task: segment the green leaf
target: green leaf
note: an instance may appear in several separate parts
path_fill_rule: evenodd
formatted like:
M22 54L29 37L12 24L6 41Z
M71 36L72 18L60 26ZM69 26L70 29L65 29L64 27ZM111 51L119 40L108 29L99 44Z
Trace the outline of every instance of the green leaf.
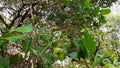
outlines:
M73 59L77 58L78 54L77 52L73 52L69 54L72 59Z
M45 47L41 46L38 46L38 47L34 49L38 52L42 52L42 49L43 51Z
M103 15L109 14L111 11L111 10L107 8L108 9L105 9L101 10L100 14Z
M94 58L94 61L92 65L92 68L94 68L94 66L101 65L102 63L103 58L104 60L103 54L100 54L97 52Z
M90 0L86 0L84 3L84 7L88 9L90 8Z
M18 55L13 55L9 57L10 64L15 64L19 62L23 61L23 60L22 56Z
M73 43L76 47L77 50L80 50L81 46L80 42L81 40L77 38L73 38Z
M103 16L99 18L99 22L102 23L106 23L105 16L104 18Z
M12 36L4 38L4 39L15 42L16 41L19 39L23 38L23 35L14 35L16 36Z
M0 48L4 48L6 45L5 46L5 41L0 39Z
M9 68L9 61L5 58L1 56L0 57L0 68Z
M53 57L52 53L44 53L43 57L46 59L49 64L53 64L55 61L54 57Z
M57 47L63 47L64 45L64 40L62 38L58 40Z
M90 53L91 56L95 51L96 49L96 43L92 37L87 29L85 29L83 33L82 42L85 47Z
M95 9L95 14L97 14L98 15L100 11L100 7L98 6L96 7L95 7L94 11Z
M30 49L32 45L32 38L25 38L25 40L23 40L21 44L22 45L22 49L26 54L29 50L30 52Z
M56 16L52 13L53 14L49 14L47 18L49 20L53 20L55 17Z
M19 27L12 31L21 32L26 32L24 33L32 32L33 31L33 27L32 24L27 24L29 25L26 25Z
M88 51L84 46L80 38L73 38L73 43L76 47L78 54L78 58L87 58L89 56L89 52Z
M1 45L5 42L3 40L0 40L0 45Z
M67 15L63 14L59 14L59 16L62 22L63 21L64 21L68 18Z
M70 0L62 0L62 1L65 5L69 5L70 4Z
M106 68L117 68L112 64L107 64L103 67Z

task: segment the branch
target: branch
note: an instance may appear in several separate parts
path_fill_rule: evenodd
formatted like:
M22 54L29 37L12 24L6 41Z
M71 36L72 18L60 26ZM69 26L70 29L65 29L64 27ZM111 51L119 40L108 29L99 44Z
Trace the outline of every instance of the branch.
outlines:
M8 27L10 29L14 24L16 19L18 19L21 15L20 14L22 10L24 7L24 6L29 5L31 5L31 4L27 4L23 3L22 7L18 10L17 16L13 19ZM29 8L23 16L21 20L22 22L24 20L28 13L30 9ZM32 6L34 6L38 4L39 2L39 0L35 1L34 3L32 3Z
M17 26L18 27L19 27L23 24L21 22L23 22L28 14L28 13L30 9L29 9L23 14L25 15L21 16L21 18L19 22L20 22Z
M28 13L30 12L28 11L33 12L29 10L32 10L34 6L38 3L40 2L38 1L33 2L35 3L29 4L31 3L27 4L24 3L24 5L29 5L30 6L28 10L25 11L27 12L23 13L25 14L21 16L21 19L19 24L16 26L19 27L23 24L21 22L23 22L24 21L26 17L31 17L32 16L31 12L29 15Z
M24 3L23 0L21 0L22 4Z
M98 46L96 46L96 50L94 54L94 57L96 55L100 48L100 46L101 44L99 39L98 38L99 43L98 41Z
M7 29L8 27L8 25L4 20L0 14L0 19L2 22L6 27Z
M22 5L22 6L18 11L17 15L11 22L8 28L10 29L14 24L16 19L18 19L20 17L20 13L24 7L24 5Z

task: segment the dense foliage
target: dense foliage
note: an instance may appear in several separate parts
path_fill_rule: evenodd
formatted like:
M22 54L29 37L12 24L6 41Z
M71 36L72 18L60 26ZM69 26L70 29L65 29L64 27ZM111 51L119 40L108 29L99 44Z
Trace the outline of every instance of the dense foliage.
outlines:
M0 7L1 12L0 15L1 24L0 28L1 32L0 41L0 68L11 68L9 67L18 68L33 68L47 68L56 67L58 66L71 68L77 65L80 67L85 68L104 67L109 68L111 68L106 66L113 66L112 68L119 65L118 58L118 53L116 49L115 50L114 45L119 45L118 40L110 39L108 37L111 31L113 32L113 30L108 31L104 33L101 29L100 31L100 26L106 23L106 20L105 15L109 14L112 11L108 8L117 0L62 0L24 0L8 0L10 1L2 0L0 1L2 6L3 7ZM64 61L67 57L69 57L73 60L67 63L70 63L66 65L57 65L53 64L59 59L60 61ZM3 13L4 11L10 15L6 18L6 17Z

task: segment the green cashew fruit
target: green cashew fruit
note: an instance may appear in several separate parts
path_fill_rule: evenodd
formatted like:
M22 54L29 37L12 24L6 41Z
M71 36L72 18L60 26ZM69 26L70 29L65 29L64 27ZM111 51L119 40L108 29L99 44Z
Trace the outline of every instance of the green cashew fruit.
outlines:
M56 47L55 49L54 47L53 56L56 58L62 60L65 58L63 49L62 49L58 47Z

